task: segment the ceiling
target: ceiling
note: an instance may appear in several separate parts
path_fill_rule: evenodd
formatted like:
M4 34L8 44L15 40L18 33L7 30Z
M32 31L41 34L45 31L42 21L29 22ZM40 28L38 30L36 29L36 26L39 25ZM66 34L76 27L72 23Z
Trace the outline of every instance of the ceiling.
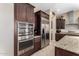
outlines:
M39 10L43 10L44 11L48 9L52 9L52 11L53 11L57 14L61 14L74 10L78 10L79 8L79 4L75 3L77 4L73 3L30 3L36 7L35 10L35 12Z

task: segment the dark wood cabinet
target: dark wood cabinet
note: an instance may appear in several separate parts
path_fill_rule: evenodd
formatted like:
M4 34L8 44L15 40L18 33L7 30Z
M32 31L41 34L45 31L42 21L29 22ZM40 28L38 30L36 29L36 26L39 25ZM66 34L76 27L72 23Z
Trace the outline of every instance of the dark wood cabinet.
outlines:
M26 4L19 3L15 3L14 6L15 18L15 19L21 21L19 20L23 21L27 21L26 18L27 20L26 13Z
M17 56L18 54L18 50L17 52L18 48L17 46L18 44L18 40L17 29L16 31L17 27L17 22L15 21L27 22L35 24L35 17L34 10L34 6L30 5L32 4L24 3L14 3L14 55ZM32 49L26 52L23 53L25 54L21 54L21 56L24 55L22 56L27 55L25 56L30 55L33 53L34 49Z
M33 23L35 23L35 16L34 11L34 7L33 7L29 5L27 5L27 10L26 8L27 12L27 18L28 22Z
M43 17L49 20L49 15L46 13L40 10L41 11L37 11L35 14L35 23L36 35L41 35L41 23L42 17Z
M56 33L55 36L55 40L58 41L66 35L67 34Z
M55 36L55 40L58 41L63 38L63 37L67 35L68 36L79 36L79 34L69 33L67 33L63 32L65 33L62 32L60 33L56 33Z
M22 21L30 22L31 23L35 23L35 19L34 10L34 6L31 5L27 3L15 3L14 6L14 11L15 15L14 13L15 19L15 20Z
M65 19L56 19L56 29L64 29L65 27Z
M34 50L35 52L41 49L41 37L37 37L36 39L35 37L34 44Z
M79 54L74 53L63 49L56 47L55 48L55 56L79 56Z

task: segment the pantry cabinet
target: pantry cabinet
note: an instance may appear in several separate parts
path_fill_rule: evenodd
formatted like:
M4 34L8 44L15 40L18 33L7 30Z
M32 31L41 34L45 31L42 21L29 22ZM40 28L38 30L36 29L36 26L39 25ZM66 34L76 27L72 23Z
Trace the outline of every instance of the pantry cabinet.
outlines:
M20 55L22 56L27 55L25 56L33 54L34 48L30 50L29 48L29 51L25 51L24 48L21 52L21 54L19 54L18 50L19 50L18 46L18 42L19 42L18 39L18 33L17 35L18 31L17 28L18 28L18 24L22 24L20 23L19 22L31 24L35 24L35 20L34 11L34 6L30 5L32 4L24 3L14 3L14 54L15 56ZM21 45L24 44L23 42ZM31 26L33 25L28 25ZM23 47L25 47L24 45ZM34 28L33 27L33 29L34 29ZM21 31L22 31L22 30L21 29ZM25 33L25 32L24 31L24 33ZM31 42L31 41L30 40L30 42ZM20 44L21 43L19 43L19 44ZM28 45L29 45L29 44L28 43ZM22 47L21 46L21 48L22 48Z

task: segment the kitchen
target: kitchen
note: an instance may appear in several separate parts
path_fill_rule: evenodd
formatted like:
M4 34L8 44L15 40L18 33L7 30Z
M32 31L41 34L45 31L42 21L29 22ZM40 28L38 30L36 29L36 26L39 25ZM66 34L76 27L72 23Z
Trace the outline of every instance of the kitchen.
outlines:
M12 4L14 3L9 4L5 3L0 5L1 6L0 15L2 18L0 19L4 19L1 21L3 21L0 26L2 27L1 32L2 34L3 32L3 36L1 33L0 35L2 36L1 39L5 39L0 41L1 45L0 46L0 55L11 56L79 56L79 49L78 51L79 45L79 38L78 40L79 36L79 12L78 7L74 6L76 4L73 4L73 7L73 9L71 5L72 5L72 4L67 4L61 3L62 4L54 3L56 4L52 3L42 3L44 4L40 3L16 3ZM70 8L70 10L64 11L65 9L64 10L65 5L68 8ZM3 43L5 40L6 38L7 42ZM58 9L57 9L54 11L55 8L60 8ZM6 33L5 36L4 38L4 33ZM78 10L73 10L74 8ZM5 24L3 27L2 25L5 23ZM5 26L9 28L4 28ZM2 29L6 29L6 31L4 30ZM69 7L68 7L69 5L71 6ZM6 8L6 12L5 10ZM6 19L8 20L5 20Z
M79 39L79 27L78 26L79 26L79 20L78 17L79 17L78 14L79 11L78 10L74 10L64 13L59 19L57 19L57 23L59 23L59 24L57 24L57 33L56 33L56 41L58 41L56 45L57 47L55 47L56 49L55 53L56 55L60 55L61 56L62 55L62 56L79 56L79 55L78 55L79 53L78 53L78 49L77 49L79 45L78 42L79 42L78 39ZM59 25L59 24L62 23L62 25ZM63 21L59 23L59 21ZM58 52L62 50L62 52ZM57 52L58 49L60 50ZM60 49L62 47L62 49ZM62 22L64 22L62 23ZM60 19L61 19L61 20ZM64 24L63 24L64 23ZM59 26L58 25L59 25ZM61 39L61 40L60 40ZM64 43L63 42L64 42ZM58 48L59 47L59 48ZM63 49L64 49L64 50Z

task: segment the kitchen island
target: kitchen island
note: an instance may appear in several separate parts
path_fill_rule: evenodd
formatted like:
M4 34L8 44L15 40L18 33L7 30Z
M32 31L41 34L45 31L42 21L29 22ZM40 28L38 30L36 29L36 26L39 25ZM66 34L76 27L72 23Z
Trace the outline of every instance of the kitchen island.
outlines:
M61 33L56 33L55 40L58 41L62 38L67 35L70 36L79 36L79 33L73 32L59 32Z
M73 36L67 35L65 36L60 40L56 42L55 47L55 55L58 56L79 56L79 36Z

